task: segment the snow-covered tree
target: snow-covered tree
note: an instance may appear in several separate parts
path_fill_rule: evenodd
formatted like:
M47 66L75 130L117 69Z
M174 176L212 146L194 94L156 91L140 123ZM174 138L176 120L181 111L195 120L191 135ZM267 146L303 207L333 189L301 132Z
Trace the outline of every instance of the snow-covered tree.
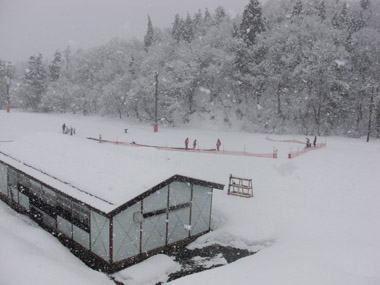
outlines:
M222 6L218 6L215 11L215 19L217 24L220 24L226 16L226 14L224 8Z
M256 35L264 31L265 29L264 20L262 14L262 8L260 2L257 0L250 0L248 4L244 9L242 21L240 25L240 30L242 38L247 45L249 46L254 44L256 39Z
M183 32L184 26L183 19L180 18L179 14L176 14L175 17L174 21L172 25L172 30L171 32L174 39L178 42L182 39L183 39Z
M147 31L144 37L144 46L146 51L148 51L148 48L152 45L153 41L154 32L152 23L149 15L148 17L148 24Z
M43 95L47 89L48 79L48 75L45 64L43 61L42 53L37 56L31 56L28 62L28 67L24 75L23 82L21 87L19 91L19 95L22 102L20 102L22 106L26 108L30 108L34 111L38 111L41 100Z
M194 39L194 36L193 23L189 13L188 12L186 19L183 24L183 31L182 37L185 41L190 42Z
M61 74L62 60L62 54L58 51L56 51L54 55L53 59L50 65L49 66L49 77L51 81L55 81L59 79Z

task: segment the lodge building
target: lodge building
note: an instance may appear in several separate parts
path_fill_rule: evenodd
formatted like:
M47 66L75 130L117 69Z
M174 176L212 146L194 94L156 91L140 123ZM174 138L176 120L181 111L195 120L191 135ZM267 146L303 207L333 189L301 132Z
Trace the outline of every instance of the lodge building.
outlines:
M72 252L90 266L108 272L113 272L136 262L179 243L186 243L210 231L213 189L223 190L224 185L181 175L174 174L152 185L146 186L150 181L144 181L144 187L138 187L139 191L132 191L125 201L120 200L123 195L116 196L117 203L103 195L79 188L73 183L69 183L51 173L36 167L31 160L25 161L22 154L16 156L17 146L11 154L0 151L0 199L18 211L28 215L40 225L52 233L62 242L70 248ZM129 189L137 185L126 185ZM90 166L87 172L92 171Z

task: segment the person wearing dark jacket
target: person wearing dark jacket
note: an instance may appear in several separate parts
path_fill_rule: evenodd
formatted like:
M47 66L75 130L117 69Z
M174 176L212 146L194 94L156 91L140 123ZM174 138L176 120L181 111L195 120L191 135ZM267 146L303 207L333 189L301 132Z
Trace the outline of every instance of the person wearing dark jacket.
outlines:
M218 137L216 145L217 149L218 152L220 150L221 142L219 138Z

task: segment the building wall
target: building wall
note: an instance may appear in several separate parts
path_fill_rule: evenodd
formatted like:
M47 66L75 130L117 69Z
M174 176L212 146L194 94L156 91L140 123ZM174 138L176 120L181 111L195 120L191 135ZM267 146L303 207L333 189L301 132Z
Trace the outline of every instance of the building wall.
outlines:
M206 231L210 230L211 216L212 197L213 189L204 186L194 185L193 190L192 208L191 223L191 229L190 231L191 235L196 235Z
M141 211L141 202L139 202L121 212L113 217L113 261L118 262L137 255L140 253L140 224L134 221L133 214Z
M3 164L0 161L0 193L7 197L8 197L7 177L7 166Z
M60 236L63 236L71 240L85 249L90 251L107 262L110 262L109 246L110 242L109 237L109 219L94 211L82 203L64 195L15 169L0 162L0 188L1 198L17 209L29 214L29 216L44 227L52 231L60 233Z
M200 186L186 182L175 181L151 194L135 204L127 208L113 217L113 262L117 263L134 257L140 254L149 253L167 246L187 239L193 237L210 230L210 224L212 188ZM143 217L143 222L133 217Z

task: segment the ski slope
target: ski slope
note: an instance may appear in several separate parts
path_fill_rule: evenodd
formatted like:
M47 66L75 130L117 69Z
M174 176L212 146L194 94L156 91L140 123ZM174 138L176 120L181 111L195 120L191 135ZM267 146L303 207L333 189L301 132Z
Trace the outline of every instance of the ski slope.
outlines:
M258 253L224 266L175 280L172 284L280 284L284 285L327 284L336 285L365 284L380 285L380 142L336 137L318 138L318 142L327 142L327 147L306 153L293 159L288 159L288 152L303 148L302 144L268 141L265 134L252 134L233 131L211 130L204 126L197 128L167 128L160 126L158 133L153 133L153 126L115 119L67 114L40 114L12 111L10 114L0 110L0 152L11 141L18 142L28 136L41 136L42 147L34 150L43 158L38 163L43 164L44 150L51 144L64 148L68 140L88 141L87 137L103 138L114 141L136 142L141 144L183 148L185 138L189 137L191 146L195 138L200 148L209 149L215 148L216 139L220 138L223 150L259 153L272 153L274 148L278 149L278 159L188 152L178 152L141 148L137 149L145 156L149 154L152 164L163 168L162 159L178 163L178 168L186 168L191 172L220 181L227 185L229 174L253 179L254 197L250 199L228 196L227 191L214 191L212 231L193 242L190 247L200 247L214 243L260 251ZM105 275L88 268L48 233L44 231L28 218L15 212L0 201L0 274L0 284L39 284L116 284ZM127 284L152 284L165 281L168 274L177 269L177 265L165 255L157 255L116 275ZM273 140L294 140L305 141L305 136L271 135ZM76 135L71 138L62 134L62 123L76 128ZM104 145L122 156L128 146ZM79 175L70 182L82 185L84 178ZM46 134L65 137L50 142ZM100 158L98 163L107 165L106 158ZM141 177L148 174L141 168ZM77 161L85 167L87 161ZM65 172L65 165L61 165L61 170ZM155 176L153 169L149 175ZM128 127L128 133L123 132Z

